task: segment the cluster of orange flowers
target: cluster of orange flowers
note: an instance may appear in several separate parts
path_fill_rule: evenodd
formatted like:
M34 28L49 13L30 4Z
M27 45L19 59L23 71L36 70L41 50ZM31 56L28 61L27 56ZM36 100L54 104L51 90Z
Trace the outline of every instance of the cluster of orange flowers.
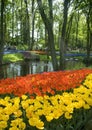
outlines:
M11 78L4 79L0 80L0 94L11 94L11 93L18 96L22 96L24 94L29 93L31 95L35 95L42 96L48 94L46 93L50 94L54 95L57 91L62 91L63 89L63 91L71 89L76 87L80 85L81 83L89 73L92 73L92 69L82 69L80 70L65 71L51 72L46 72L39 74L31 74L24 77L16 77L15 79Z

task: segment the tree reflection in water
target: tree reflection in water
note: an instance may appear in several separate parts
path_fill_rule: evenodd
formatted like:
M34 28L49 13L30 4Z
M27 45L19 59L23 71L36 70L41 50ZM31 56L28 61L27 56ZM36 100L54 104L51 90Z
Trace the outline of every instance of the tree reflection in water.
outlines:
M1 66L0 67L0 79L4 78L8 78L8 77L10 78L18 76L24 76L28 74L40 73L45 72L53 71L52 63L47 61L24 61L26 62L14 63L9 64ZM79 69L85 67L85 66L82 62L78 61L72 61L68 60L67 62L66 60L66 69L70 70L73 69Z
M24 76L28 74L41 73L45 71L45 72L49 71L53 71L53 68L51 62L45 61L31 61L33 62L29 61L23 61L25 62L16 63L12 63L4 65L3 66L3 70L0 66L0 79L5 78L11 77L10 78L18 76Z

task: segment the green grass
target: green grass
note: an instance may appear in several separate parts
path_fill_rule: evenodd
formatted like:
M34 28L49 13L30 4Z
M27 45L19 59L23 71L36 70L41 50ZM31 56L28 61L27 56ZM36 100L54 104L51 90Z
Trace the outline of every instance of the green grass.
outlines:
M3 57L3 62L5 63L12 62L23 61L24 59L22 54L18 53L14 54L5 54Z
M38 55L40 56L40 60L42 61L46 61L44 60L49 61L51 60L51 56L50 55L47 59L47 55Z

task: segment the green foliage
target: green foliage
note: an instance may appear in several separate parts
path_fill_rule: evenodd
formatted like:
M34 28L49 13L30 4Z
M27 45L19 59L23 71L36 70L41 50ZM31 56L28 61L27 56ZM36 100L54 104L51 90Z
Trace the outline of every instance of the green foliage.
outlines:
M19 44L17 47L18 50L27 50L28 48L29 47L25 44Z
M86 56L83 60L83 63L86 64L91 65L92 63L92 57L88 58Z
M13 62L22 61L23 59L23 55L19 53L15 53L17 54L7 54L3 56L3 61L4 63Z
M51 56L44 55L40 55L40 60L43 61L43 60L46 61L50 61L51 60Z
M45 40L43 39L41 39L37 42L40 44L42 44L43 47L45 43Z

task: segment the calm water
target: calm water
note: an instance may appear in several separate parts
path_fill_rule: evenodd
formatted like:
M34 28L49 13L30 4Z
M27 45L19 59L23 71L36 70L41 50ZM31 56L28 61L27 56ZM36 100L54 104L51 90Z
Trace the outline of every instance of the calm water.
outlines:
M32 61L28 62L14 63L13 63L6 65L5 65L1 67L0 68L0 79L3 78L8 78L8 77L10 78L18 76L24 76L24 75L37 73L48 72L53 71L52 63L51 62L41 61L33 61L31 62ZM69 59L71 60L66 60L66 69L68 70L75 69L79 69L85 67L85 65L81 62L76 59L77 60L75 60Z

